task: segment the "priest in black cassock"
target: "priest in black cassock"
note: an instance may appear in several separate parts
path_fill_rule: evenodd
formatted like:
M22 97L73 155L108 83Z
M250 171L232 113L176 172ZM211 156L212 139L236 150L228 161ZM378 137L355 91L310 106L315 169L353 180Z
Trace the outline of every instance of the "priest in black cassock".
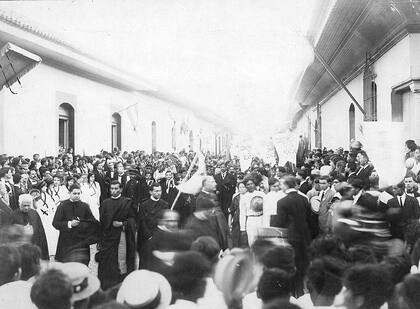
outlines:
M60 262L79 262L88 265L90 258L89 244L97 243L98 239L99 223L95 219L88 204L80 201L81 190L79 184L74 184L69 189L70 198L61 202L56 211L53 221L53 226L60 231L57 247L55 259Z
M41 258L44 260L49 260L49 256L47 240L40 216L33 208L33 197L29 194L20 194L18 202L19 208L14 211L12 217L12 224L16 224L24 226L24 230L26 235L30 237L33 244L38 246L41 250Z
M98 277L101 282L102 289L105 290L121 282L127 274L134 270L135 258L135 245L136 221L135 221L137 205L129 198L121 196L122 187L118 180L113 180L110 185L111 198L106 199L99 208L101 230L99 252L95 255L98 262Z
M229 246L229 228L225 217L219 205L216 194L216 188L217 184L212 176L207 176L203 178L202 189L196 200L196 209L192 216L189 219L185 227L187 229L191 230L195 238L202 236L211 236L217 241L221 249L226 250Z
M159 218L164 210L169 209L169 204L165 201L161 199L162 191L161 185L159 183L155 183L151 185L150 194L150 198L144 202L140 205L139 210L137 221L138 231L137 247L139 252L139 259L140 257L139 266L141 268L146 268L149 262L147 261L150 244L153 234L157 227Z

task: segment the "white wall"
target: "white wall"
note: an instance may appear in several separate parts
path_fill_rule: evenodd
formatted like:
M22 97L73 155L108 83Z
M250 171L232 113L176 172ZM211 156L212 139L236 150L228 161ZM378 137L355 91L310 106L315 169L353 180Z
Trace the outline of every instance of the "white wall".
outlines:
M21 79L23 88L19 89L15 84L12 88L19 92L16 96L12 94L5 88L0 91L0 153L31 155L36 152L42 155L56 155L58 151L58 106L62 103L69 103L75 108L75 153L90 155L96 154L102 149L111 150L111 115L116 112L120 112L122 125L122 150L129 150L143 149L150 152L152 140L151 125L153 119L157 124L157 151L172 151L172 139L171 130L174 119L177 124L177 134L182 121L187 121L190 129L195 133L195 149L198 149L199 141L198 136L200 129L207 129L212 126L205 122L197 119L193 113L148 96L133 94L59 70L44 64L40 64ZM177 137L178 150L188 147L189 139ZM136 113L136 107L131 107L137 103L138 122L136 129L128 113Z
M377 85L378 122L386 122L392 120L391 109L391 88L409 79L410 75L410 53L414 48L409 44L413 45L411 35L406 37L398 43L373 64L373 68L377 76L375 81ZM342 89L321 106L322 128L322 146L333 149L341 146L346 148L349 144L349 108L352 101L345 91ZM363 108L363 72L346 85L348 89ZM355 123L356 139L360 139L363 133L363 115L355 105ZM304 115L299 121L297 130L306 130L306 125L307 119ZM306 113L315 123L316 115L312 110ZM416 35L416 48L420 49L420 35ZM313 136L312 141L312 147L315 147L315 140Z

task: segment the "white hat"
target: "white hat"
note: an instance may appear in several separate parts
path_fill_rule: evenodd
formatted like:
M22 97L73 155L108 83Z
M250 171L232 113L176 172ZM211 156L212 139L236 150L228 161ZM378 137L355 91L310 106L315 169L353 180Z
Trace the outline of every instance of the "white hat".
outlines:
M160 309L167 308L171 302L172 296L171 288L169 282L160 274L146 270L137 270L130 273L123 281L117 295L116 302L122 303L130 307L148 306L153 308Z
M319 213L319 212L321 201L319 196L315 196L311 198L310 202L312 211L317 214Z
M27 309L36 309L36 307L31 300L30 295L32 284L26 281L14 281L0 286L0 308Z
M85 265L81 263L75 262L68 262L64 263L55 263L50 267L60 270L69 277L73 287L73 291L72 302L77 301L85 299L89 297L95 293L100 289L100 282L97 277L90 273L89 268Z

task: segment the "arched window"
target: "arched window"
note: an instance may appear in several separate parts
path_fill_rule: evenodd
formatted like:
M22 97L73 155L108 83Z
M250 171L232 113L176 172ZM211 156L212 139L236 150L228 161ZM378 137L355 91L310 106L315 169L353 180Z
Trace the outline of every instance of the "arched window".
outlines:
M114 148L119 148L117 149L121 150L121 117L119 113L114 113L111 118L111 149L114 150Z
M151 126L152 128L152 152L156 152L157 148L157 132L156 123L157 122L153 121Z
M193 131L190 131L189 136L189 146L191 151L195 150L194 149L194 136Z
M349 108L349 140L355 139L355 109L354 104L351 104Z
M58 134L59 138L59 146L65 149L72 148L74 149L74 108L70 104L66 103L62 103L59 107L59 113L58 118L59 124L59 130Z

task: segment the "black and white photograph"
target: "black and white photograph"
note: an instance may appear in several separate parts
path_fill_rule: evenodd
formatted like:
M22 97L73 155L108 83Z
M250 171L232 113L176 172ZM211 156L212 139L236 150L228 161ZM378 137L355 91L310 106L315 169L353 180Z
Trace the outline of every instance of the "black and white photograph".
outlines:
M0 309L420 309L420 0L23 0L0 2Z

